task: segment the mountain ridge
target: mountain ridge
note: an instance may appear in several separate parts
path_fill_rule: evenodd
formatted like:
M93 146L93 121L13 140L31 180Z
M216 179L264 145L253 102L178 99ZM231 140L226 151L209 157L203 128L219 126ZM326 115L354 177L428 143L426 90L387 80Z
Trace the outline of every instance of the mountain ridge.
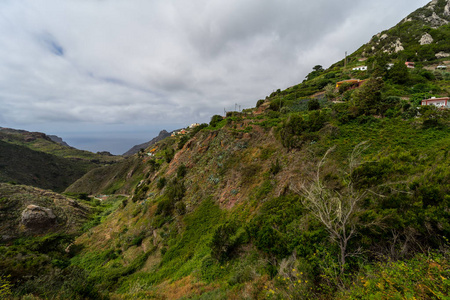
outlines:
M170 133L165 130L161 130L158 135L149 141L144 143L140 144L134 146L124 153L121 155L126 156L130 156L137 153L142 149L145 149L156 143L161 140L171 135L172 132L170 132Z

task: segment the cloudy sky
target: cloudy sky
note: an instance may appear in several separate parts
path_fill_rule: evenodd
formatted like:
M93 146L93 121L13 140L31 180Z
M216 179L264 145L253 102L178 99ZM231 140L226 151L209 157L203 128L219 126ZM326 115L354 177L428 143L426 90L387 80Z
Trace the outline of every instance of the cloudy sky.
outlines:
M426 4L428 0L381 0L375 1L295 0L0 0L0 126L58 135L74 147L94 151L106 150L119 155L136 144L150 140L162 129L173 130L197 122L209 122L210 116L234 109L236 102L243 108L254 107L255 103L278 88L282 89L301 82L317 63L326 67L343 58L345 51L353 52L377 33L393 26L414 10Z

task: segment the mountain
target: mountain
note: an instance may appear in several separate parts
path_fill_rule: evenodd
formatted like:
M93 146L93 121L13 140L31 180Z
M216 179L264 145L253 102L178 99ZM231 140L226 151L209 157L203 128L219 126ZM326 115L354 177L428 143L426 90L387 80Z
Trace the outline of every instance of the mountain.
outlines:
M21 130L0 127L0 140L12 144L24 146L30 149L61 157L77 160L80 160L93 163L108 164L124 159L119 156L113 156L106 154L105 155L92 153L92 152L81 150L68 146L61 138L53 136L49 136L44 133L38 132L32 132Z
M419 61L426 65L431 61L438 59L444 59L450 57L450 6L448 1L444 0L431 1L431 2L423 8L417 10L409 15L393 28L382 32L376 35L365 45L358 50L355 54L360 54L365 57L384 54L391 58L397 58L406 61Z
M71 147L64 141L63 140L63 139L55 135L48 135L49 138L53 141L61 145L68 147Z
M0 182L14 182L53 190L61 192L68 186L87 172L89 166L84 163L80 163L72 160L37 151L32 150L26 147L7 143L0 140Z
M172 134L166 131L167 130L162 130L158 135L158 136L149 141L148 142L133 146L133 147L123 154L123 156L130 156L134 154L137 154L141 149L145 149L151 147L149 146L153 145L167 137L171 135Z
M441 51L438 36L447 34L448 24L429 29L429 16L444 16L450 1L434 1L411 15L412 21L404 21L385 32L418 32L410 43L401 39L403 50L387 52L386 44L369 53L367 47L374 39L344 60L325 69L318 64L302 83L283 90L278 90L257 102L255 108L213 116L210 123L161 140L144 151L117 164L92 170L66 189L71 193L104 193L103 197L129 196L116 203L92 228L75 239L69 265L53 264L45 274L30 277L15 273L8 281L18 283L14 290L18 296L32 294L47 297L138 299L342 299L391 298L444 299L449 294L450 256L447 237L450 233L450 110L421 105L421 100L428 97L448 96L450 72L432 67L447 61L435 55ZM417 39L424 27L437 43L421 44ZM409 52L414 52L415 68L408 68L404 62ZM62 282L50 274L64 274L64 283L56 290L52 284ZM418 55L432 44L433 57ZM0 258L7 257L8 250L0 249Z
M7 128L0 128L0 182L13 182L52 190L60 192L64 191L67 187L91 169L120 161L123 157L114 157L96 154L87 151L83 151L54 142L50 137L43 133L18 130Z

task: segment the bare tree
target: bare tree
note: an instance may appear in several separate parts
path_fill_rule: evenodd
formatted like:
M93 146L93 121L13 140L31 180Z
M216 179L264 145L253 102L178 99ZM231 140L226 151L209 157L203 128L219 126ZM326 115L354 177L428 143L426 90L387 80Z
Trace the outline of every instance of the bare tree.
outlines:
M352 178L352 173L361 163L361 153L369 147L363 141L354 148L348 159L349 168L343 177L345 187L340 192L327 187L321 178L321 169L325 163L328 155L333 151L335 147L330 148L325 154L319 162L313 179L306 183L303 183L298 187L291 185L294 191L301 195L302 203L311 213L315 217L324 225L329 234L331 240L337 244L340 250L339 258L340 272L343 273L345 268L346 259L349 255L348 250L349 241L357 235L358 213L360 210L360 203L366 196L369 190L358 190Z

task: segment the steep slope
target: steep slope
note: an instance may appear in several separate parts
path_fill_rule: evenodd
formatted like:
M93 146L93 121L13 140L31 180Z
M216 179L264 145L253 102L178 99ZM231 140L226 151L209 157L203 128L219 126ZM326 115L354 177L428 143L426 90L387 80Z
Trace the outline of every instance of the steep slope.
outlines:
M57 191L62 191L72 183L86 173L89 166L85 164L81 164L75 161L59 157L42 152L32 150L26 147L12 144L0 141L0 182L14 182L22 184L34 186Z
M449 60L450 54L450 2L447 0L436 0L410 14L397 25L376 35L365 45L348 58L352 61L356 63L359 58L369 58L375 56L383 56L387 59L397 59L403 61L419 62L425 66L438 63L442 63Z
M179 298L189 290L192 295L208 292L209 297L230 298L238 292L240 299L247 291L264 300L276 287L281 298L296 281L304 282L298 288L299 295L308 291L305 298L324 297L322 287L337 285L339 278L327 274L329 266L339 255L326 229L314 216L300 196L301 185L309 186L323 154L335 144L335 149L327 158L321 177L325 186L346 196L350 193L345 186L345 173L338 171L348 169L346 161L359 142L368 141L370 147L364 151L361 165L351 174L359 190L370 189L373 193L367 193L354 221L359 228L346 250L350 253L359 249L366 254L357 257L371 260L381 256L396 258L410 257L422 247L434 247L442 242L439 237L450 232L448 224L448 198L450 177L448 160L450 141L449 117L441 120L446 123L444 128L425 128L415 120L387 119L379 120L373 119L368 123L351 122L347 124L336 124L332 118L320 128L304 128L295 147L284 147L281 130L289 127L289 115L273 119L267 114L240 119L226 118L219 127L206 129L198 133L169 161L155 159L156 170L143 174L144 180L136 188L133 196L123 208L117 211L108 220L77 240L77 244L89 246L85 253L74 259L75 265L92 270L93 280L123 296ZM175 139L165 145L155 157L164 157L162 153L178 147ZM285 277L285 285L270 277L275 274ZM118 253L113 260L104 260L105 253ZM317 113L305 111L302 115L304 119L310 118ZM282 124L278 130L267 124L274 122ZM356 268L355 261L349 258L349 268ZM118 283L104 278L122 278ZM165 280L176 281L175 285L166 284ZM307 126L317 126L315 121Z
M303 83L283 91L279 90L257 103L257 108L227 115L225 119L215 115L208 127L184 137L170 137L157 144L157 150L152 157L142 157L142 180L135 186L132 197L106 221L78 239L76 244L91 246L73 260L74 265L91 271L90 277L104 293L120 297L164 298L178 299L183 297L225 299L329 299L362 298L369 293L387 297L412 295L424 299L448 294L449 253L446 238L450 232L449 217L450 171L450 118L449 111L419 106L423 97L448 96L449 72L440 70L427 70L423 66L446 63L438 57L415 56L416 69L406 69L404 61L408 51L420 53L431 44L419 44L423 32L416 32L412 43L402 40L427 24L421 11L433 9L439 17L439 9L447 7L448 1L434 1L387 32L411 32L399 37L404 50L385 52L385 45L368 44L350 56L346 64L340 62L326 70L317 65ZM365 82L356 86L347 85L337 88L338 82L352 78ZM446 24L429 31L435 36L448 34ZM436 269L422 254L422 249L430 249ZM390 283L380 284L386 276L382 267L392 271L389 276ZM356 65L368 64L368 71L351 70ZM441 51L441 43L436 39L436 51ZM388 71L388 62L397 66ZM384 264L385 259L399 262Z
M258 101L255 109L229 113L225 118L213 116L209 126L192 130L185 135L166 138L145 151L152 155L136 155L119 165L94 170L69 188L73 192L131 193L111 215L75 241L75 247L81 250L71 260L71 267L84 271L83 283L87 282L97 298L101 296L122 299L365 299L368 295L382 299L398 298L437 299L450 295L450 255L448 239L450 232L450 110L419 105L423 97L448 95L448 71L430 71L420 66L407 70L403 58L394 54L386 58L378 52L364 58L361 51L351 55L347 64L340 62L326 70L317 65L304 82L283 91L279 90ZM353 66L367 61L372 63L367 71L352 70ZM445 8L449 1L432 1L433 9ZM397 65L392 71L386 69L389 61ZM444 25L434 29L444 34L447 29ZM416 46L405 43L403 52ZM339 82L351 78L359 84ZM78 282L72 278L67 282Z
M69 147L71 146L67 144L62 138L55 135L48 135L49 138L53 141L64 146Z
M14 182L52 190L60 192L64 190L71 184L91 169L108 164L112 164L123 159L122 157L114 157L105 155L95 154L87 151L83 151L52 141L51 138L43 133L5 128L0 128L0 182Z
M66 189L66 193L73 193L77 194L81 193L92 194L130 194L138 182L144 177L145 171L148 167L142 161L142 159L135 157L131 157L127 159L110 166L96 168L88 172L72 184Z

